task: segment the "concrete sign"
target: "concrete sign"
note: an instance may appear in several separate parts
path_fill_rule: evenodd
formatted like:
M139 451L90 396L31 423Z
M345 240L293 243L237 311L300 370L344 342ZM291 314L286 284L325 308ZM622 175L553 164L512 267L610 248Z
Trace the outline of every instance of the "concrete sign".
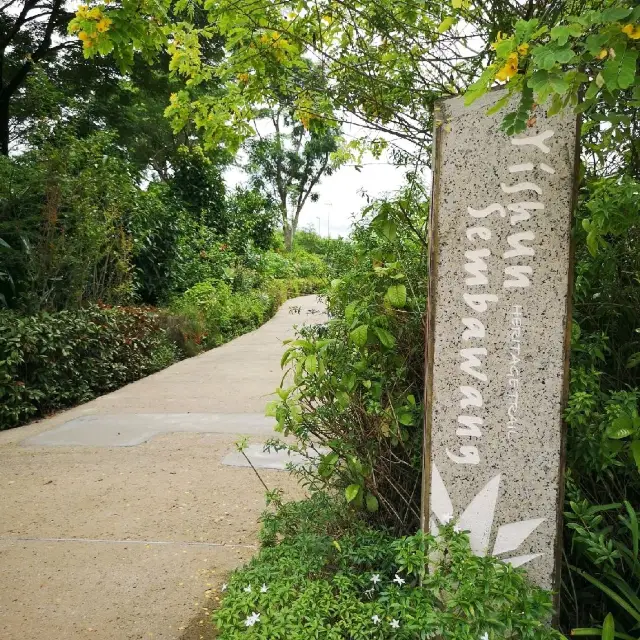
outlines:
M568 112L548 118L539 107L525 132L509 137L499 129L505 111L488 116L487 109L504 94L494 91L467 108L459 98L441 102L436 110L434 178L430 239L431 265L427 350L424 527L454 520L469 533L472 549L479 555L489 554L526 568L532 581L545 588L556 587L556 569L562 501L563 431L561 416L567 383L570 310L570 226L576 158L576 116Z

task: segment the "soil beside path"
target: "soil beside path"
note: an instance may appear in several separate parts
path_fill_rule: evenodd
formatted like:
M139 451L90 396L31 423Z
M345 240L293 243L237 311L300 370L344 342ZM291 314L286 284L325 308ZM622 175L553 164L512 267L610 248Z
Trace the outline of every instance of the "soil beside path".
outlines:
M240 434L247 434L251 443L262 443L270 434L271 423L263 417L265 404L281 379L282 339L292 336L294 325L324 321L323 307L313 295L287 301L271 321L250 334L80 406L33 424L0 433L0 638L8 640L109 640L154 639L178 640L189 621L200 612L204 619L227 572L246 561L256 550L257 519L264 506L264 490L250 469L222 464ZM290 476L279 471L264 469L261 473L269 486L281 486L291 495L301 494Z

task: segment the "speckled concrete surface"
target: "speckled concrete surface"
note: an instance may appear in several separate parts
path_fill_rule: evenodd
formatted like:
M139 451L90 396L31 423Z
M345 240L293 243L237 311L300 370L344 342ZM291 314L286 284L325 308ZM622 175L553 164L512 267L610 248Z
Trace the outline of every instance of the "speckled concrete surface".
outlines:
M254 414L262 412L270 394L280 381L281 340L292 334L294 324L322 321L321 306L313 295L289 301L265 326L224 346L170 368L89 403L40 422L0 433L0 565L3 579L0 583L0 637L4 640L148 639L176 640L193 616L203 612L227 573L255 553L257 518L263 507L263 489L251 469L223 466L222 458L233 450L238 433L162 433L137 446L26 446L22 442L81 416L177 413ZM291 497L302 494L288 474L266 469L262 474L268 486L282 486ZM264 440L264 434L246 428L252 444ZM301 307L301 314L288 313L295 306Z
M554 571L561 463L561 413L568 304L570 244L569 235L574 172L575 116L568 111L550 118L538 107L526 131L510 138L499 129L505 110L488 117L487 110L503 94L492 92L467 109L460 98L443 102L436 118L439 122L434 206L437 222L435 241L437 280L432 280L433 356L431 435L431 462L434 469L430 510L441 520L454 515L465 529L471 529L471 541L477 553L493 553L525 566L536 583L551 588Z

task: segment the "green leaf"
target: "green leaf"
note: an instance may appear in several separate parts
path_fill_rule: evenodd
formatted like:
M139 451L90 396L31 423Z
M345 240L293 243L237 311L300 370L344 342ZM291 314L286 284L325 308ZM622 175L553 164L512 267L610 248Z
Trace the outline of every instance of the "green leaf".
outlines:
M368 325L364 324L357 327L351 331L350 336L351 340L359 347L361 348L365 346L367 342L368 334Z
M448 16L450 17L447 17L442 21L438 27L438 32L440 33L444 33L450 29L453 25L455 22L455 18L452 16Z
M530 40L531 40L533 34L539 23L539 19L526 20L518 20L515 25L515 38L517 44L521 44Z
M5 248L11 248L9 244L4 240L1 237L0 239L0 246L4 247Z
M495 103L492 107L487 110L486 115L490 116L497 112L501 109L508 104L510 97L509 93Z
M604 10L601 15L602 22L616 22L621 20L625 18L631 14L632 9L628 7L611 7Z
M378 228L382 236L387 240L392 241L395 239L397 231L397 225L393 221L387 220L380 224Z
M631 452L637 468L640 473L640 440L634 440L630 446Z
M622 415L612 422L607 431L607 436L612 439L623 439L634 433L633 423L631 417L627 415Z
M404 308L406 304L407 299L407 295L406 286L401 284L391 285L388 289L385 298L392 307L399 308Z
M399 423L406 426L410 426L414 424L414 419L413 415L409 412L402 412L397 415L397 419Z
M559 25L552 28L550 32L550 38L557 41L561 45L565 45L569 39L571 35L570 28L566 25Z
M383 346L387 348L393 348L396 343L395 337L388 331L380 327L372 327L375 333Z
M615 632L615 622L612 614L610 612L605 618L603 625L602 636L602 640L614 640Z
M549 82L554 92L558 94L564 94L570 89L570 85L563 75L554 74L549 77Z
M496 73L496 69L494 65L490 65L484 69L478 80L469 86L465 94L464 99L465 105L468 106L481 96L485 94Z
M317 372L318 364L317 356L312 354L306 357L304 366L306 370L309 374L313 374Z
M633 85L636 77L636 64L638 56L638 49L628 49L623 52L619 59L618 84L621 89L627 89Z
M371 512L378 512L378 501L376 497L371 493L367 493L365 501L366 503L367 510Z
M627 368L632 368L640 364L640 352L636 352L630 356L626 364Z
M355 317L356 307L356 303L352 302L345 307L344 312L346 322L350 325L353 321Z
M358 494L361 489L360 485L356 484L350 484L345 490L345 496L348 503L350 503L357 498Z
M599 90L599 88L597 84L594 79L590 84L585 94L585 100L590 100L594 98L597 94Z

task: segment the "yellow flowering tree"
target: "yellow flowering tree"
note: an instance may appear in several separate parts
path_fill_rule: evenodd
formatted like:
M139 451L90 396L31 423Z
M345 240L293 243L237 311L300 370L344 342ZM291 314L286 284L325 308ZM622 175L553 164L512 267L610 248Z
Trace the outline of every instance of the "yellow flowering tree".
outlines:
M522 94L519 108L505 117L504 128L513 134L524 129L533 103L548 104L552 114L564 108L574 108L580 112L589 111L601 98L612 102L619 93L627 93L632 104L640 105L640 77L637 71L640 44L640 7L616 3L600 11L590 10L566 18L554 26L543 24L538 18L517 21L511 36L499 35L492 45L495 52L495 59L466 91L466 101L469 105L492 87L496 80L503 84L509 92L497 107L507 106L514 94Z

